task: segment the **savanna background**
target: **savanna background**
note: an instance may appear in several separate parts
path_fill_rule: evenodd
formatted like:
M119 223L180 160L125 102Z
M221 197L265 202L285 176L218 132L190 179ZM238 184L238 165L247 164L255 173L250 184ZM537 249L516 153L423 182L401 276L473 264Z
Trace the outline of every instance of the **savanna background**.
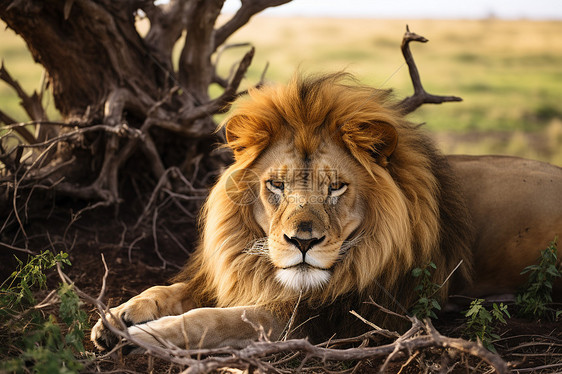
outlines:
M248 87L258 81L267 63L266 81L285 82L297 71L314 73L344 70L354 74L360 81L373 87L393 89L398 99L412 94L410 78L399 47L406 24L415 32L430 39L427 45L413 43L412 48L425 89L430 93L455 95L463 98L463 102L440 105L425 105L410 116L413 121L423 123L434 135L444 153L481 154L503 154L533 158L562 166L562 21L532 20L504 20L493 17L479 20L407 19L357 19L257 16L230 38L229 43L252 43L256 48L256 55L242 86ZM0 56L12 75L30 92L40 87L43 71L41 65L35 64L21 39L1 23ZM4 111L16 118L25 117L18 98L6 84L0 84L0 102ZM220 66L225 74L240 56L240 51L234 48L224 53ZM57 118L56 111L45 97L51 118ZM138 27L142 34L146 29L146 21L139 20Z
M251 43L257 50L240 88L244 89L257 84L267 64L266 81L285 82L297 71L314 74L344 70L356 76L359 81L377 88L392 89L398 100L412 94L410 76L399 47L406 26L429 39L428 44L410 43L425 88L430 94L462 96L463 102L423 106L408 116L412 121L424 124L444 153L479 154L500 154L527 157L562 166L562 16L557 8L529 20L525 15L504 17L494 14L431 18L431 12L384 19L371 15L361 17L356 15L320 12L282 14L268 11L255 17L228 40L228 44ZM41 210L25 209L25 232L17 228L8 230L10 215L0 229L1 255L0 274L6 278L17 266L14 255L25 261L27 255L17 248L38 253L46 249L67 252L72 265L63 269L81 290L96 297L104 283L104 302L114 306L154 284L165 284L187 258L197 241L196 221L192 203L200 204L206 192L199 189L187 211L168 199L145 195L143 201L118 205L102 206L78 199L53 198L45 202ZM40 371L56 373L61 370L93 372L181 372L185 367L149 357L125 358L118 353L93 359L94 348L86 336L75 335L84 342L84 347L72 346L70 356L82 347L89 353L78 355L80 364L76 366L65 364L62 356L33 351L36 356L25 356L27 351L15 345L14 332L2 325L0 351L2 360L19 357L20 372L33 371L29 362L51 362ZM520 371L560 372L560 322L533 321L511 318L506 326L502 325L497 333L510 337L496 345L502 357L519 365ZM0 21L0 58L5 67L27 92L39 91L45 83L44 69L34 61L23 40ZM412 356L411 360L391 365L388 372L436 372L445 368L486 372L488 367L481 360L451 355L444 364L441 353L429 350ZM26 116L13 89L0 80L0 110L19 121L26 122ZM59 306L48 293L60 283L60 277L50 268L43 290L34 289L35 299L45 301L40 310L44 317ZM436 327L446 335L461 336L465 320L456 314L442 316ZM376 372L380 360L333 364L329 369L344 372ZM226 49L217 69L226 76L248 47ZM51 121L61 120L48 89L42 99ZM290 372L301 364L298 354L281 357L281 369ZM91 326L98 318L95 308L81 299L88 316L74 316ZM137 18L137 29L142 37L150 26L141 13ZM210 86L210 95L216 98L223 90L217 86ZM303 368L312 373L327 367L319 364ZM182 40L176 44L173 61L178 61ZM157 182L151 181L143 191L152 191ZM63 353L69 347L55 342ZM357 1L363 7L369 7L369 1ZM101 255L108 265L107 279ZM225 115L215 115L218 123ZM32 321L22 331L31 330ZM324 2L317 1L314 6L321 7ZM498 1L506 7L511 3Z

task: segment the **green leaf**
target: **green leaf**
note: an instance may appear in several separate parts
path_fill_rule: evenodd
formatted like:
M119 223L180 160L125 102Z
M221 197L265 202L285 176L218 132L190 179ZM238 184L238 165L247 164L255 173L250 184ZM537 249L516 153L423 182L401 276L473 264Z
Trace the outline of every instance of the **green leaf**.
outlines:
M432 307L438 310L441 310L441 306L440 305L437 301L438 300L433 299L431 302Z

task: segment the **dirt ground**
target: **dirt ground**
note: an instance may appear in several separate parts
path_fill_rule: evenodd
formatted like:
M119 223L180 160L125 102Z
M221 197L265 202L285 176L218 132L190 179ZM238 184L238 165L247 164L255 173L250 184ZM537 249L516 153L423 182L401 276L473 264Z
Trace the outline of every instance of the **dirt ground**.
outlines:
M57 251L62 250L69 253L72 266L65 268L65 272L81 290L96 298L100 291L105 271L102 260L102 254L109 268L105 292L105 303L115 306L151 286L167 284L168 279L173 276L187 259L197 240L197 234L194 218L187 218L175 209L162 209L159 215L151 215L135 227L138 212L120 212L117 216L115 209L102 208L82 213L80 219L73 221L70 207L74 202L63 202L45 218L32 216L26 229L30 248L53 248ZM513 317L499 329L500 339L495 345L501 355L516 372L562 372L562 324L558 322L529 321ZM443 351L430 351L413 353L414 359L405 366L406 360L402 359L390 365L389 372L416 373L421 371L440 372L447 365L452 372L485 371L485 365L458 355L446 363L442 362ZM99 358L95 364L85 368L85 372L139 372L181 372L182 368L143 355L125 356L117 354L110 357ZM458 337L463 333L463 318L459 312L442 313L434 324L443 335ZM344 364L338 367L338 372L378 372L379 361L366 361L361 363ZM3 250L0 255L2 280L14 269L13 251ZM90 317L90 327L97 322L98 316L92 305L84 305ZM57 273L49 273L49 286L54 287L60 282ZM88 351L97 351L92 343L86 338L85 346ZM318 368L311 368L308 372L320 372Z

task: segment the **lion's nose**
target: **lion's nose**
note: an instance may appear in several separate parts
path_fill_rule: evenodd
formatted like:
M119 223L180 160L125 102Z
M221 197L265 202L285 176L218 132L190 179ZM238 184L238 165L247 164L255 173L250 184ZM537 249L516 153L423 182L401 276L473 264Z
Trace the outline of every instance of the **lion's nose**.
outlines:
M289 237L286 235L284 235L284 239L288 242L296 246L303 254L304 255L310 249L314 246L322 242L325 238L325 235L320 238L303 239L295 236L293 237Z

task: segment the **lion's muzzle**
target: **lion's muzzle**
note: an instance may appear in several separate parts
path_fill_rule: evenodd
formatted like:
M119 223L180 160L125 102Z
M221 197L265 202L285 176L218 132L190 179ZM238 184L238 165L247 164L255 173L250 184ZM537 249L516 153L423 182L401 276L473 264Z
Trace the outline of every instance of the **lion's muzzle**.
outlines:
M310 238L306 239L297 236L289 237L284 233L284 239L289 243L293 245L299 249L303 255L303 262L305 262L305 258L306 254L310 249L316 245L321 243L325 239L325 235L320 238Z

